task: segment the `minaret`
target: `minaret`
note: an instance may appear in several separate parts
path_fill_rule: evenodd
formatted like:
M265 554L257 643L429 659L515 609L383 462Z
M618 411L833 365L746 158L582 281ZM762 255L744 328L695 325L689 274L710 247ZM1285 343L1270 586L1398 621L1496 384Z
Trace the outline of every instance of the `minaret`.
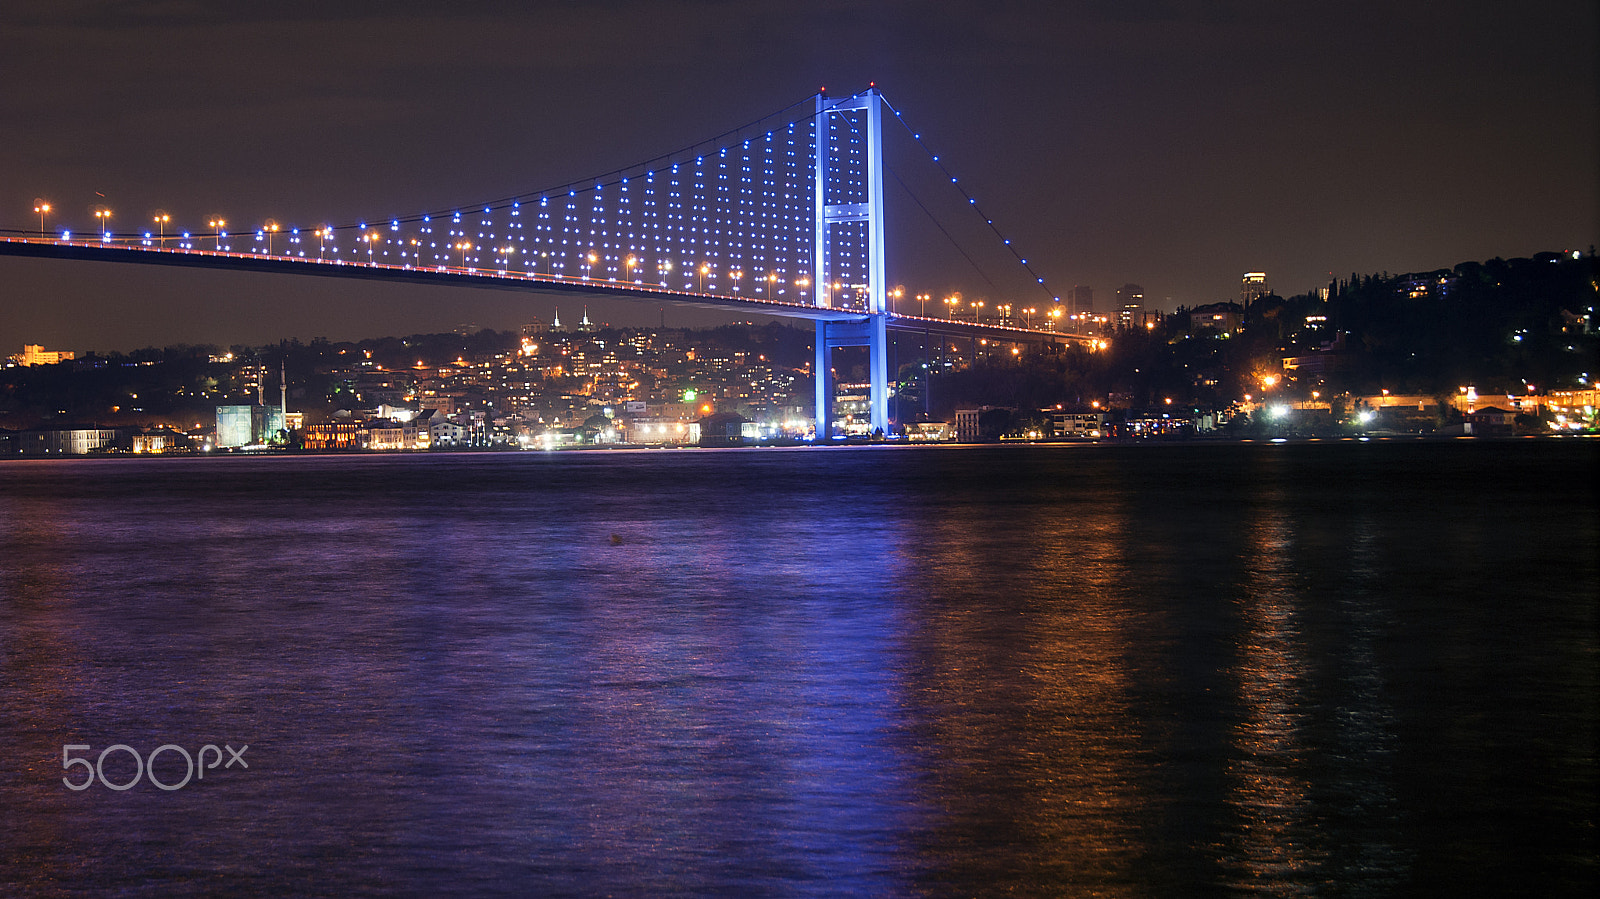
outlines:
M554 310L552 326L552 330L561 330L562 326L559 317L559 307L554 307Z

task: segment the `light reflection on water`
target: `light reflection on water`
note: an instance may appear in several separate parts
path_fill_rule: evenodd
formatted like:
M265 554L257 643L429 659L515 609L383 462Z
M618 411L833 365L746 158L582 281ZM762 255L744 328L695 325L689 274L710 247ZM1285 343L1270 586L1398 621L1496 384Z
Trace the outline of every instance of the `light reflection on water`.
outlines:
M1465 883L1582 885L1594 848L1582 797L1594 790L1595 518L1588 447L1528 443L722 452L0 463L0 892L463 892L795 895L1298 893L1444 893ZM225 742L249 743L252 766L175 791L62 787L61 746Z

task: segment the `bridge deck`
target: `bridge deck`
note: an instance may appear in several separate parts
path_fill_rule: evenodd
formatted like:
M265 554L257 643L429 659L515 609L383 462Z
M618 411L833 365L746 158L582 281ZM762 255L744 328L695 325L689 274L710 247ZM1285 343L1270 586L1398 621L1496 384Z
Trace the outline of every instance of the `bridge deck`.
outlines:
M373 262L305 258L199 249L177 249L88 241L11 237L0 237L0 255L71 260L146 264L429 284L540 293L581 294L597 297L629 299L812 320L851 320L866 314L860 309L817 307L800 303L677 290L661 286L497 269L415 266ZM890 313L885 324L891 329L963 337L977 337L1019 342L1090 342L1090 336L992 323L972 322Z

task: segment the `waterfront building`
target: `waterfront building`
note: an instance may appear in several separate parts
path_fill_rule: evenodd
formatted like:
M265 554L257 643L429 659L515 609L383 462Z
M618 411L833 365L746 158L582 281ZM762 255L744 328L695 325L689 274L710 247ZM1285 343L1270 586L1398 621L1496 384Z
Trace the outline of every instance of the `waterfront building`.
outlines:
M217 432L216 447L223 449L265 445L269 443L279 442L283 439L286 423L283 410L279 407L252 404L217 406Z
M958 409L955 413L955 419L951 424L955 441L965 443L976 442L981 439L979 420L981 413L992 407L983 407L976 409Z
M746 426L754 425L742 416L732 412L721 412L704 417L698 421L699 433L698 445L704 447L730 447L747 445Z
M300 433L302 446L309 450L349 450L361 448L362 444L361 438L362 430L360 423L352 421L339 421L307 425Z
M429 435L429 442L431 446L456 446L467 445L469 441L470 428L449 419L436 416L430 423L428 427Z
M192 443L187 435L168 428L159 428L132 434L131 439L131 452L138 454L162 454L178 452L186 452L192 449Z
M1055 410L1046 410L1051 422L1052 436L1075 439L1099 439L1105 432L1106 413L1101 412L1086 413Z
M905 430L907 439L912 442L942 442L953 438L953 429L948 422L914 422L906 425Z
M5 433L0 448L6 455L38 456L83 455L128 449L131 445L131 430L126 428L103 428L91 427L59 429L35 429Z

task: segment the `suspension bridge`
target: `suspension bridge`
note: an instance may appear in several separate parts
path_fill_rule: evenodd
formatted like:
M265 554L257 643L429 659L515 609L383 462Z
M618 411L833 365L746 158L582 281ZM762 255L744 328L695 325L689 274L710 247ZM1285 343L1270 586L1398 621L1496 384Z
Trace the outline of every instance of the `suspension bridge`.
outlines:
M96 231L47 228L50 203L37 201L38 232L0 231L0 255L125 262L605 296L814 320L817 433L823 439L832 432L832 351L846 346L867 348L871 429L889 432L888 329L1015 342L1074 342L1095 346L1098 340L1074 327L1031 264L984 218L984 222L1038 288L1043 301L994 305L1005 312L987 320L946 303L946 315L911 314L895 309L886 279L884 196L884 108L901 118L875 87L845 98L817 95L701 144L578 183L432 213L299 227L266 219L241 231L216 215L201 229L168 228L170 217L158 212L149 230L113 231L111 208L95 209ZM977 215L976 201L961 193Z

